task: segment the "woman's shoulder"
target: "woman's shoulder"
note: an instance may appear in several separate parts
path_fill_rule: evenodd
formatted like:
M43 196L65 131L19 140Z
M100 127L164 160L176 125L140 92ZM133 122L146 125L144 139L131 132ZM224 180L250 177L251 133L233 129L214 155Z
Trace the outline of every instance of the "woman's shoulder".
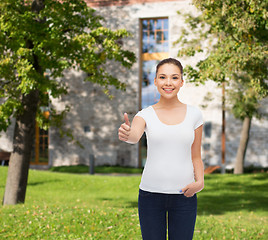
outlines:
M201 115L202 115L201 109L198 107L194 105L191 105L187 104L187 107L192 114Z
M145 117L150 113L152 106L149 106L145 107L137 112L135 116L138 116Z
M147 106L141 109L139 112L147 112L151 110L152 106L153 105L148 105L150 106Z
M187 104L187 107L192 110L195 111L201 111L199 107L194 105Z

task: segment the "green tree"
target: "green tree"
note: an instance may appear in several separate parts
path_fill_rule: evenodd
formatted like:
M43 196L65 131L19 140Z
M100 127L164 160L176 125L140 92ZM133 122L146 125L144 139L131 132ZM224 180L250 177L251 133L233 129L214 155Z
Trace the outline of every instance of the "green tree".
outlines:
M116 62L125 67L130 68L135 60L134 54L122 48L119 41L130 34L125 30L119 30L113 31L103 26L103 19L92 9L88 8L85 2L80 0L1 0L0 7L0 95L2 101L0 108L0 130L6 131L11 122L12 117L16 119L13 143L14 150L11 154L3 204L15 204L24 202L26 191L30 158L34 135L35 120L44 129L53 124L60 127L67 108L61 113L57 113L54 108L50 109L50 116L48 120L42 115L41 106L49 100L48 95L56 99L67 92L67 87L62 80L64 70L74 68L86 72L88 76L85 80L100 84L104 88L104 92L109 96L108 86L113 85L118 89L125 90L125 84L119 81L106 71L107 64L112 61ZM44 72L49 72L49 79L45 76ZM71 136L70 132L65 132L61 132Z
M191 66L187 66L185 70L190 81L202 83L209 79L214 81L221 85L224 81L227 86L227 99L231 107L231 110L235 117L243 121L240 143L237 153L235 168L234 173L243 173L244 160L246 152L252 117L261 117L259 110L261 101L268 95L267 76L267 56L268 48L267 44L268 34L267 22L268 12L267 13L268 5L267 1L255 0L247 0L243 1L235 0L221 0L217 1L209 0L194 0L193 4L198 9L200 14L195 17L189 14L184 14L185 20L187 24L187 28L183 29L181 37L175 44L179 44L180 48L178 56L194 56L200 52L204 52L205 57L197 63L195 67Z

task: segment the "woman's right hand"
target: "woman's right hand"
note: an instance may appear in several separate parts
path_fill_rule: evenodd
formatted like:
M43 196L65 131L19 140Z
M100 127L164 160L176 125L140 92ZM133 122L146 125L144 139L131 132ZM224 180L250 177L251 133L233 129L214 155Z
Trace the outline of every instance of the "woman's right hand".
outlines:
M122 125L121 123L120 129L119 127L118 132L119 140L127 142L130 134L131 128L131 126L130 121L129 121L127 113L124 113L124 117L125 121Z

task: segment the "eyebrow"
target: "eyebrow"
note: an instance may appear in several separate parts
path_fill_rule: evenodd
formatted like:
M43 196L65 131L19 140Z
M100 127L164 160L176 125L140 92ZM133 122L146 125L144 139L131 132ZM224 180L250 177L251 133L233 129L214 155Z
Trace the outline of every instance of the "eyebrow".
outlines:
M181 74L173 74L170 76L181 76ZM162 73L157 74L160 75L165 75L166 77L166 74Z

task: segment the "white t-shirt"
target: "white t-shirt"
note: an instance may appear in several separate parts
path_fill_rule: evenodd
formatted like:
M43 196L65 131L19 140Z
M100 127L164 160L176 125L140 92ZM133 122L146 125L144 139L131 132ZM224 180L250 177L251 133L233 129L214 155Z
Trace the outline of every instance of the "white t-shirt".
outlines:
M174 125L167 125L160 121L153 107L150 106L139 111L135 116L140 116L146 121L145 131L147 139L147 160L143 172L140 185L140 189L147 191L154 192L174 194L179 194L181 189L187 185L195 181L193 165L191 155L191 147L194 140L194 130L203 124L202 113L198 108L187 104L186 114L184 119L181 123Z

